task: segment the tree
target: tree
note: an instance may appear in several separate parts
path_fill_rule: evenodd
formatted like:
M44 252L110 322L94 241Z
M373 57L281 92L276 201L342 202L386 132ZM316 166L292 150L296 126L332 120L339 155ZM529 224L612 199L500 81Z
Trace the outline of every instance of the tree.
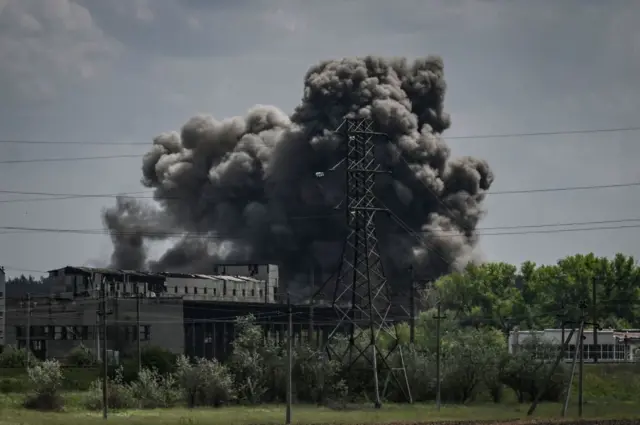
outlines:
M482 265L470 265L462 273L453 273L438 280L435 285L441 298L442 306L446 309L454 312L456 318L476 327L485 325L494 327L507 334L526 312L523 296L516 286L518 276L516 267L506 263L487 263Z

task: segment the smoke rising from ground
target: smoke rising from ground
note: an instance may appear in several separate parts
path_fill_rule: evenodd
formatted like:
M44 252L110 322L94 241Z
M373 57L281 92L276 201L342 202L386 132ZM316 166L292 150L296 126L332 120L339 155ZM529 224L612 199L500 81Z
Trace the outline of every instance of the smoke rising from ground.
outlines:
M379 226L386 271L402 270L411 265L421 274L433 277L463 265L471 259L477 239L476 227L483 214L482 201L493 180L493 175L486 161L467 157L450 159L450 152L441 135L450 125L450 118L443 106L446 87L442 60L436 56L413 61L367 57L327 61L314 65L305 76L302 102L290 116L273 106L256 105L244 116L220 120L204 115L191 118L180 131L161 134L155 138L142 163L142 185L154 189L155 205L148 205L132 199L118 199L116 205L104 211L103 217L113 242L112 267L207 273L219 262L275 262L293 275L307 271L311 260L326 271L336 268L345 234L345 215L334 208L344 198L344 173L328 171L344 156L344 140L332 132L347 117L371 117L380 131L387 133L391 140L380 157L392 173L379 181L377 192L381 200L393 213L391 218L380 220ZM146 250L148 243L173 237L183 235L159 259L149 260ZM316 172L325 172L320 179Z

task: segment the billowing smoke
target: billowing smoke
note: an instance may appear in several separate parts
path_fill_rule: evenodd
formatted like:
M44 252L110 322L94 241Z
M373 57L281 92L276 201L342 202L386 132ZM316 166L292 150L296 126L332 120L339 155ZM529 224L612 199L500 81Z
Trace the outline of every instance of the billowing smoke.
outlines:
M345 155L346 139L333 132L346 117L371 117L378 131L389 134L389 142L376 154L391 172L377 181L376 194L391 213L377 222L387 274L413 267L421 276L436 277L471 260L477 240L476 227L483 214L481 203L494 178L487 162L469 157L450 159L450 152L441 135L450 125L450 118L443 107L446 86L441 58L429 57L410 63L406 60L370 57L325 61L311 68L305 76L302 102L290 116L275 107L257 105L244 116L218 120L209 116L197 116L189 120L180 131L157 135L142 164L142 184L154 190L155 205L148 206L131 199L121 199L103 214L114 245L112 267L207 273L219 262L276 263L294 279L315 267L329 274L338 266L346 233L344 208L345 180L343 168L332 169ZM173 240L172 246L157 260L149 260L146 249L150 241Z

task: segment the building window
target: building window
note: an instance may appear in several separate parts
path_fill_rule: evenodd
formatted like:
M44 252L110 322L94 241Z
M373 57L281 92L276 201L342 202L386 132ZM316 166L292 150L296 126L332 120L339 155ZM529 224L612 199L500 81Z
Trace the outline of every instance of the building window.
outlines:
M64 328L61 326L55 326L54 329L54 340L60 340L64 339L63 336L63 332Z
M3 298L4 296L3 292L1 290L0 292L0 298Z
M0 318L2 318L4 314L4 312L2 311L0 311Z
M187 294L188 294L188 288L186 285L184 288L184 293Z
M261 290L259 290L259 296L261 299L263 295L263 291Z
M194 294L197 295L198 293L198 288L196 287L194 287Z
M178 286L175 286L174 289L174 293L176 293L177 295L178 291Z
M207 294L207 287L204 287L203 289L203 293L206 294Z
M235 297L236 295L236 289L233 289L232 292L232 296Z
M22 326L17 326L15 327L16 333L16 337L18 338L22 338L24 334L24 330Z
M244 289L242 289L242 297L246 297L246 290Z
M252 289L251 292L251 296L254 297L255 297L255 289Z
M213 294L214 296L217 295L217 288L214 287L213 290Z
M145 325L141 327L140 331L140 335L141 341L149 341L150 339L150 325Z

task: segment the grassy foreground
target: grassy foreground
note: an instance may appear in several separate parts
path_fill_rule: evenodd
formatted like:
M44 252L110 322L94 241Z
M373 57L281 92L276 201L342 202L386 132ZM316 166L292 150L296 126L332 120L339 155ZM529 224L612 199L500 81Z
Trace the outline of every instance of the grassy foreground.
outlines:
M395 423L423 423L443 421L480 421L485 420L508 421L526 418L527 405L505 404L501 405L488 404L464 406L444 406L439 413L433 405L386 405L379 411L368 406L339 410L309 406L294 405L292 410L293 422L299 424L372 424ZM218 409L186 409L182 408L141 411L130 411L110 412L109 423L163 425L177 424L228 425L259 425L284 424L285 406L264 406L262 407L233 407ZM76 425L98 423L104 423L101 412L88 412L72 408L63 413L45 413L25 410L5 399L0 408L0 425L20 424L27 425ZM640 418L640 409L635 402L610 404L585 405L584 418L619 419ZM541 404L535 415L535 419L552 418L559 418L561 404ZM569 417L576 417L576 407L572 405Z

